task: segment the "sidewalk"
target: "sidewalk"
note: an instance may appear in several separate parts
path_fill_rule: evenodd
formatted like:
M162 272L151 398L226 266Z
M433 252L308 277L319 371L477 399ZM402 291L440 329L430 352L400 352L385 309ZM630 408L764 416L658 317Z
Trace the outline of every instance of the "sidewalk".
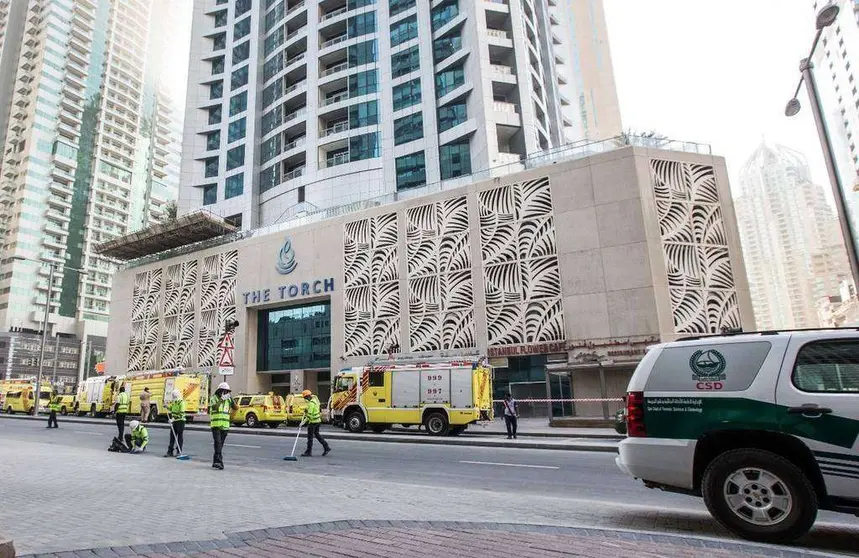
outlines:
M518 524L433 521L365 521L346 520L340 521L231 533L224 539L119 547L108 547L55 554L40 554L39 558L66 556L77 558L111 557L184 558L284 557L289 558L373 556L378 557L407 557L540 556L557 555L599 558L615 558L619 556L635 556L639 558L663 558L667 556L689 558L761 558L765 557L806 558L828 556L822 553L769 545L728 541L705 537L668 535L636 531ZM20 558L36 558L35 554Z
M338 428L327 426L323 429L326 439L388 443L401 443L480 447L603 452L617 453L617 439L603 439L564 437L557 438L520 436L517 440L509 440L496 434L481 435L462 435L458 437L439 437L431 436L424 432L418 432L416 428L405 429L377 434L369 432L357 434L350 433ZM295 427L282 427L278 429L235 427L230 432L246 435L295 437ZM66 416L59 419L59 423L113 425L110 419ZM199 419L186 425L186 431L208 431L207 420L201 421ZM0 420L35 420L46 421L45 417L34 417L27 415L0 415ZM146 423L147 428L156 429L169 429L168 423Z

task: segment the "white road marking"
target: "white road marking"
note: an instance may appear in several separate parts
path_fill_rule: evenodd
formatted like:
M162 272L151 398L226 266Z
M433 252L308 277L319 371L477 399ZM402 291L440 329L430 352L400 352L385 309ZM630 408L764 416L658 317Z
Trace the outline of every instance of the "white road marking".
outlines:
M232 444L225 444L225 446L232 447L240 447L244 448L261 449L262 447L263 446L254 445L234 444L230 443Z
M470 461L460 461L460 463L467 464L487 465L496 466L516 467L525 468L548 469L552 469L556 470L560 468L556 466L533 465L525 464L499 463L495 462Z
M91 435L100 436L105 436L105 434L104 433L88 431L81 431L75 430L74 433L79 434Z

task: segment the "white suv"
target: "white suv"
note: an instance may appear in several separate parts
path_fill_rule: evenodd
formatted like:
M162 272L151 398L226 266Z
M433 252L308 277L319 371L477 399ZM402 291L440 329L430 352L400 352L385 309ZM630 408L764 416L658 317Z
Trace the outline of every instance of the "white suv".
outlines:
M651 347L632 376L627 393L627 438L620 443L617 465L626 473L643 481L649 487L702 496L711 514L728 529L745 538L765 542L786 542L802 536L811 528L820 509L859 515L859 329L843 329L727 335L684 340Z

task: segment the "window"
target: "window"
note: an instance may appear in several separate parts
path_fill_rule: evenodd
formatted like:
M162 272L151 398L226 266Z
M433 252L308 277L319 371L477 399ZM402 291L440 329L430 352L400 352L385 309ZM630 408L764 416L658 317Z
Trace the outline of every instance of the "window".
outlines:
M237 17L245 13L251 9L251 4L252 4L251 0L236 0L235 9L235 13L236 17Z
M421 103L421 91L420 78L417 78L393 87L393 110L395 111Z
M284 68L284 54L280 52L269 60L264 63L263 70L263 81L266 82L268 81Z
M347 5L349 10L357 8L371 5L375 4L375 0L349 0Z
M347 34L349 38L352 38L373 33L376 31L376 20L374 11L370 11L350 18L347 23Z
M285 13L285 9L284 2L282 1L276 5L274 9L266 14L265 19L264 26L266 34L284 17Z
M849 340L825 341L811 343L801 348L798 355L793 373L793 383L799 389L806 392L855 393L859 392L859 340Z
M245 145L241 145L227 150L227 163L226 170L228 171L239 167L243 165L245 160Z
M227 22L227 10L222 10L214 14L214 24L215 28L225 26Z
M377 70L369 70L349 76L348 81L348 86L349 96L353 97L365 95L377 92L378 88L377 77Z
M206 134L206 142L207 150L218 150L220 147L220 131L214 131Z
M241 229L242 223L242 214L240 213L238 214L232 215L224 218L225 222L229 223L235 227Z
M233 116L240 113L245 111L247 108L247 92L243 92L233 96L230 100L230 108L229 112L230 116Z
M247 41L243 43L234 47L232 55L232 64L236 65L248 59L249 55L250 47L250 43L251 42Z
M369 387L384 387L384 380L385 372L379 371L371 371L369 374Z
M205 170L205 177L216 177L218 174L219 161L218 157L212 157L204 160Z
M235 141L245 138L246 134L246 118L242 118L230 123L228 127L228 143L232 143Z
M453 178L471 173L470 148L468 140L445 145L439 147L441 179L448 179Z
M217 184L210 184L203 187L203 205L209 205L213 204L217 202Z
M355 161L379 157L379 148L378 133L371 133L369 134L360 135L350 138L349 157L349 161Z
M221 33L213 37L213 51L224 49L226 46L226 33Z
M466 102L460 102L462 103L451 104L438 109L438 128L440 133L445 131L466 121L467 117Z
M243 173L240 173L226 178L225 185L225 193L224 198L229 199L243 194Z
M218 82L210 85L210 100L218 99L222 98L223 94L223 82Z
M222 108L219 104L219 106L208 108L209 115L208 116L208 124L212 125L220 123L222 119Z
M405 156L396 159L396 185L398 190L406 189L416 187L426 183L425 159L424 151Z
M415 0L390 0L389 5L389 13L391 17L405 11L415 6Z
M266 37L264 43L264 55L267 56L276 50L280 46L283 44L285 37L284 27L279 27L274 33Z
M441 61L450 56L457 51L461 49L462 43L461 35L456 35L454 36L444 37L437 39L433 42L433 58L436 63Z
M378 110L377 101L371 101L354 105L349 108L349 128L355 128L378 124Z
M417 16L413 15L391 25L390 28L390 39L392 47L396 46L410 40L418 37L418 31Z
M276 134L275 136L261 143L260 164L265 163L281 153L281 134Z
M443 26L459 14L457 2L452 2L433 8L431 12L431 29L434 31Z
M265 192L278 185L281 181L280 168L280 163L273 166L260 172L260 193Z
M393 55L391 63L392 69L392 77L397 78L417 70L420 68L420 58L418 44L408 49Z
M324 368L331 366L331 311L330 302L315 302L299 306L291 306L259 311L257 323L257 371L276 371L293 369ZM291 298L299 296L300 291L286 289L284 296ZM319 290L324 290L326 285L320 285Z
M436 75L436 97L439 98L452 91L464 83L464 71L462 66L458 66Z
M372 40L348 47L347 55L347 59L349 67L353 67L376 62L376 40Z
M283 79L279 79L263 89L262 98L264 108L265 107L269 106L282 97L283 93Z
M422 113L418 112L417 113L394 120L394 131L395 145L398 145L419 139L423 137L423 124Z
M73 160L77 159L78 149L68 144L58 141L53 144L52 150L54 154Z
M231 89L235 90L236 89L248 84L248 66L245 66L232 72L231 79Z
M233 36L233 40L236 41L246 36L250 33L250 26L251 18L247 17L234 25Z
M273 130L282 123L283 111L282 105L279 105L262 116L261 123L262 134L267 134Z
M212 75L220 74L224 72L225 62L225 57L221 56L216 58L211 61L211 70Z

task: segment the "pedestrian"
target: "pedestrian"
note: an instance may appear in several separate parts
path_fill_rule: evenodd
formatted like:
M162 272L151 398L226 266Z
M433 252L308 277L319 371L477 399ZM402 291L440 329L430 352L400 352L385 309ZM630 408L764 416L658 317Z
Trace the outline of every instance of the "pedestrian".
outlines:
M141 410L140 415L140 421L145 423L149 422L150 416L150 406L151 394L148 387L145 387L143 391L140 395Z
M330 446L320 434L321 416L321 406L317 397L309 390L302 391L302 397L307 401L307 405L305 409L303 421L307 423L307 449L302 455L306 457L312 457L313 442L314 438L319 441L323 448L323 457L329 454L331 450Z
M183 436L186 419L186 403L179 390L173 390L172 395L172 400L169 404L168 409L168 421L171 427L168 449L164 457L174 457L174 446L177 450L177 455L183 454L184 440Z
M518 403L513 399L511 393L505 394L503 402L504 406L504 417L508 434L507 439L517 439L518 418L519 416L518 407Z
M130 449L130 453L142 453L145 449L149 442L149 436L148 431L140 421L136 420L132 420L130 424L131 433L125 435L125 443Z
M220 470L224 470L222 451L230 426L230 411L239 408L231 396L231 391L230 387L225 381L218 385L216 392L209 400L210 423L214 444L213 462L212 467Z
M120 386L117 401L114 406L114 411L120 440L124 439L125 418L129 410L130 402L130 398L124 386Z
M49 415L47 428L53 428L58 428L57 415L61 408L60 397L58 393L54 391L50 400L49 405Z

